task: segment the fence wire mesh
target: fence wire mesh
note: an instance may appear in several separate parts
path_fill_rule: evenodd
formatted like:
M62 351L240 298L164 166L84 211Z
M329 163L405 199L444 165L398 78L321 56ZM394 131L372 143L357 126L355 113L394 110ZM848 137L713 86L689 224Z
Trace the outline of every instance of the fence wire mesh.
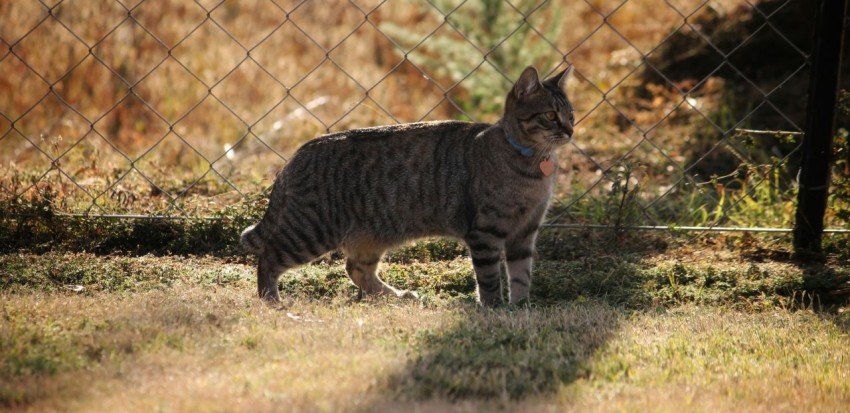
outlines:
M557 191L548 222L552 226L723 227L789 227L793 220L793 191L808 82L810 35L815 13L805 0L587 0L563 1L490 0L364 1L192 1L188 0L52 1L0 2L0 197L10 205L35 205L55 213L92 216L213 217L228 206L254 197L270 185L275 173L301 144L322 133L380 124L449 119L493 122L500 116L504 96L524 66L535 64L544 75L574 64L576 74L567 87L576 108L577 136L562 153Z

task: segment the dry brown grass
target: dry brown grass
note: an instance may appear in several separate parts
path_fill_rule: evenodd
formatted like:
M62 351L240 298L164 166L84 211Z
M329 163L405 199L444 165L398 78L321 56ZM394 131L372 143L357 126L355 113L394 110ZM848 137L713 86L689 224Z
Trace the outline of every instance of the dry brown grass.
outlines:
M308 321L300 322L287 317L285 311L272 310L253 300L249 288L214 292L195 289L141 294L125 299L103 296L80 300L76 297L44 297L32 296L10 297L8 309L21 308L14 301L31 308L27 313L34 321L62 314L54 323L72 331L84 320L109 325L102 331L93 333L87 345L116 348L116 353L107 353L101 366L59 375L46 381L39 379L5 382L4 387L11 392L21 389L38 402L29 407L37 411L64 409L75 411L149 411L153 410L180 411L214 410L219 411L275 411L283 405L302 412L325 405L327 411L334 407L354 406L360 394L364 394L377 378L403 360L397 348L381 348L380 342L391 339L395 323L403 321L410 328L433 325L438 321L433 312L392 307L381 310L333 306L299 303L297 311ZM358 328L358 320L363 320L363 328Z
M652 259L642 265L625 258L589 258L573 267L545 261L538 266L534 307L481 310L465 296L473 289L467 261L386 264L385 276L398 286L406 282L422 283L423 302L384 300L350 301L355 291L340 273L341 264L318 263L287 274L282 283L287 303L276 309L255 300L254 266L222 262L213 258L114 257L68 254L3 256L0 269L6 283L0 293L0 411L306 411L664 411L841 411L850 401L847 308L821 306L823 301L766 292L775 284L798 290L788 278L814 277L811 271L780 263L755 263L734 255L716 255L699 262L699 251L672 253L688 264ZM583 289L553 301L542 288L556 288L560 284L581 283ZM639 298L616 305L622 293L655 297L649 303ZM619 276L610 270L632 272L624 280L598 281ZM847 278L847 270L839 268L823 276ZM765 292L753 294L755 281L764 283ZM709 261L723 258L725 265L718 270ZM740 295L717 299L740 286ZM679 292L677 299L665 300L671 288ZM662 286L668 272L680 277ZM67 288L82 285L81 293ZM136 282L120 284L128 276Z
M268 185L275 172L301 143L321 133L379 124L453 118L492 121L498 118L503 95L523 66L535 64L546 74L568 62L576 66L578 76L569 84L579 120L576 150L564 150L560 191L568 203L589 189L597 195L608 189L609 183L593 187L605 171L636 145L632 159L644 165L642 202L650 202L677 184L679 168L691 160L684 145L709 123L689 104L674 110L684 97L668 85L645 87L638 64L688 18L693 23L708 15L725 16L748 4L742 0L713 1L699 7L688 1L671 2L676 9L648 0L573 2L514 2L537 31L511 33L522 21L523 16L502 2L498 24L488 24L483 3L468 2L443 19L459 2L439 1L436 8L424 2L285 1L278 7L267 1L203 3L172 0L161 2L130 2L132 19L118 2L62 2L47 17L47 7L31 2L4 2L0 7L0 36L10 48L0 52L0 136L0 167L4 197L39 198L46 187L57 194L56 211L180 214L170 206L175 199L184 210L196 206L208 212L237 201L242 193L255 193ZM689 94L699 111L708 114L722 104L723 81L707 81ZM642 141L644 131L657 147ZM587 208L590 201L583 199L576 208Z
M102 294L86 297L58 294L5 295L3 331L23 339L20 329L45 328L56 336L67 336L87 350L109 349L97 363L51 376L3 377L4 398L18 394L26 403L7 405L5 410L50 411L356 411L477 411L504 409L515 411L774 411L839 411L850 402L847 374L850 369L847 332L812 313L778 310L749 314L708 307L680 307L671 311L625 314L603 304L587 303L546 310L482 312L468 306L423 308L417 304L296 301L284 310L271 309L254 300L250 286L213 289L179 286L169 291L156 291L123 297ZM506 326L515 331L545 331L559 325L573 325L564 337L573 340L584 335L588 353L574 356L583 373L571 380L554 382L554 392L517 400L507 397L458 399L447 397L440 385L425 379L431 372L415 370L420 357L447 350L420 346L429 333L450 338L457 329L500 334ZM455 352L473 351L486 343L457 341ZM10 324L8 314L24 314L29 326ZM414 395L436 384L435 395L422 399ZM546 351L559 343L537 343L531 350ZM452 368L444 360L432 359L434 369ZM83 325L101 326L86 330Z

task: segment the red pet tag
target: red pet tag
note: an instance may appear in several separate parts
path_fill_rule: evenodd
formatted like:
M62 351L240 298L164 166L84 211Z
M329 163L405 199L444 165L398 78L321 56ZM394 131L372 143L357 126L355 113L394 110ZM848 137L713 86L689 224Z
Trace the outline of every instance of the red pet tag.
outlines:
M547 158L546 159L541 161L539 165L539 167L544 176L550 176L554 171L555 167L554 163L551 159Z

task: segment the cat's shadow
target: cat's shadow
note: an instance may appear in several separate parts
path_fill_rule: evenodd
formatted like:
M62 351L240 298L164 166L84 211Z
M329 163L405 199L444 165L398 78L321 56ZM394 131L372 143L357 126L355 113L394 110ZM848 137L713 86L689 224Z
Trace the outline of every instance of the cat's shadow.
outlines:
M649 249L646 242L619 249L619 255L601 255L606 249L589 239L580 244L571 236L562 240L548 240L540 251L535 266L537 275L531 289L531 305L507 306L495 309L482 308L473 303L463 304L458 317L437 329L421 332L412 340L407 361L403 367L388 374L386 382L380 386L387 393L382 404L369 406L369 411L393 410L392 403L467 402L498 403L550 397L577 380L590 376L595 356L619 330L630 311L645 306L640 294L641 287L638 275L641 258L664 247L654 244ZM568 243L575 256L568 260L554 259L565 255L563 249ZM584 245L580 252L574 245Z
M522 400L530 397L550 395L573 382L590 374L588 364L599 349L603 347L618 330L624 316L622 310L600 301L586 301L547 306L506 307L493 310L470 307L467 315L439 330L422 332L410 350L411 354L403 368L388 375L384 388L388 393L385 402L402 403L419 403L431 400L500 402ZM382 406L370 406L371 411L382 410Z

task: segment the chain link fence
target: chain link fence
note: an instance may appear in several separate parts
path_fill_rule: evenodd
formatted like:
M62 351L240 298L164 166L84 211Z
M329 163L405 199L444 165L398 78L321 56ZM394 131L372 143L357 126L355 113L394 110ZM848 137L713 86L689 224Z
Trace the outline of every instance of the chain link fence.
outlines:
M499 118L504 97L523 67L534 64L545 75L574 64L576 71L568 86L577 116L576 139L562 151L556 196L547 224L551 226L711 229L750 228L781 231L793 224L795 186L810 67L809 56L814 11L805 0L615 0L535 1L518 0L252 1L171 0L57 1L0 2L0 196L9 205L34 205L64 215L165 218L216 217L224 207L258 197L298 146L319 134L381 124L450 119L493 122ZM829 214L828 226L845 226L845 222Z

